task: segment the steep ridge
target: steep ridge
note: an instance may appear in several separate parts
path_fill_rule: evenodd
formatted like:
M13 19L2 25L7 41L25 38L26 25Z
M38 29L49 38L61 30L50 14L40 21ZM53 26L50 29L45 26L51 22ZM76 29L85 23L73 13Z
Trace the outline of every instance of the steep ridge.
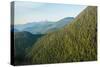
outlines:
M30 59L29 60L32 64L51 63L67 62L82 61L87 61L96 60L97 58L97 7L93 6L88 6L85 10L80 13L72 22L63 28L62 28L59 30L58 31L49 33L38 40L35 45L34 45L30 51L30 52L27 53L26 57Z

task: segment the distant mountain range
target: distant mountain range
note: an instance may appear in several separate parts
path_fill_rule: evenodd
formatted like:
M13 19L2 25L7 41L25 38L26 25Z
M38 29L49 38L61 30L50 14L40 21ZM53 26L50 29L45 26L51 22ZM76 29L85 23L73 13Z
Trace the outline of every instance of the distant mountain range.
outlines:
M29 32L33 34L44 34L48 32L49 31L50 32L55 31L55 30L63 27L74 19L73 17L66 17L68 18L64 18L56 22L45 21L43 22L44 21L39 22L35 22L24 24L14 25L14 32L16 32L21 31L19 32L24 31L25 31Z
M27 57L31 59L32 60L30 60L32 64L44 64L55 63L72 62L89 61L93 61L97 60L97 7L90 6L88 7L79 14L72 22L61 29L60 29L57 31L51 32L53 33L48 33L44 36L39 39L35 44L35 46L32 46L31 50L26 55Z
M11 32L14 33L14 38L15 52L15 64L17 65L29 63L26 61L28 61L27 58L25 58L27 52L31 50L31 48L41 37L46 35L46 33L54 31L63 27L75 18L71 17L66 17L68 18L64 18L56 22L51 22L47 21L43 22L36 22L24 24L22 25L23 24L13 26L15 25L12 25L11 28Z
M13 29L13 25L12 27L12 33L14 33L14 45L15 53L14 57L15 61L14 64L16 65L33 64L41 64L54 63L67 62L71 62L88 61L97 60L97 7L89 6L78 15L75 19L72 17L70 17L64 18L56 22L38 22L40 23L35 22L22 25L15 25ZM68 24L69 23L71 24ZM58 31L55 31L56 30Z

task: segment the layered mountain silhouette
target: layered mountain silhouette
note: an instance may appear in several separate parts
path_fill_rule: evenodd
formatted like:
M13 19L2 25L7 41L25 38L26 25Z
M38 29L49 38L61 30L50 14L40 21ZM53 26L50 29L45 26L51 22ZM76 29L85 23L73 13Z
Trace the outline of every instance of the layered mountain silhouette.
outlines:
M71 17L68 17L66 18L59 20L61 21L55 22L51 22L47 21L43 22L36 22L25 24L15 25L13 26L12 24L11 31L13 34L14 32L14 45L15 49L14 47L15 51L15 55L14 53L15 59L15 63L13 64L17 65L30 64L25 56L26 56L27 52L31 50L31 48L33 45L34 44L40 39L38 38L40 38L45 35L46 35L46 33L55 31L56 30L62 27L65 27L63 26L67 24L75 18Z
M36 22L24 24L20 25L22 24L18 25L14 25L16 26L14 27L20 31L25 31L29 32L33 34L44 34L48 32L49 31L50 32L51 30L51 32L56 30L57 29L58 29L62 27L70 22L75 18L71 17L66 17L68 18L64 18L56 22L51 22L47 21L41 22L43 21L39 22Z
M14 34L14 46L15 52L14 50L15 60L15 65L32 64L38 64L55 63L71 62L86 61L97 60L97 7L93 6L88 6L85 10L80 13L76 18L70 17L64 18L56 22L43 22L37 23L37 22L25 24L23 25L15 25L11 32L15 33Z
M93 6L90 6L88 7L83 11L70 23L64 27L54 32L51 32L40 38L35 44L35 46L33 46L31 50L27 53L26 57L29 58L30 62L30 63L35 64L39 64L54 63L71 62L86 61L97 60L97 7Z

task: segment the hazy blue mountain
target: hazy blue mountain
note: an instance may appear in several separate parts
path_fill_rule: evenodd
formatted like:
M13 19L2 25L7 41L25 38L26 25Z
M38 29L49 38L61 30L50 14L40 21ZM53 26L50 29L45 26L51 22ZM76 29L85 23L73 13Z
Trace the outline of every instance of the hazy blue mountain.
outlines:
M14 25L14 28L16 28L21 31L26 28L31 27L37 27L37 25L40 26L44 24L42 23L46 23L42 21L40 22L32 22L25 24L20 24Z
M31 26L24 29L22 30L30 32L34 34L39 34L43 33L49 29L53 24L54 26L54 22L37 22L39 23L34 23L33 22L34 26Z
M21 25L15 25L15 28L19 30L20 31L27 31L32 33L33 34L44 34L50 31L50 32L55 31L55 30L64 26L74 19L73 17L68 17L64 18L56 22L52 22L46 21L42 22L44 21L39 22L35 22L29 23L23 25L19 24Z
M57 26L62 27L67 24L75 18L71 17L67 17L65 18L64 18L58 21L56 25Z
M68 18L64 18L58 21L48 29L48 32L51 32L63 27L69 23L75 18L72 17L66 17ZM46 32L47 32L47 31L46 30Z
M30 62L30 63L35 64L42 64L59 63L71 62L75 62L92 61L97 61L97 7L91 6L89 6L81 12L72 22L69 23L71 24L65 25L62 29L58 29L58 30L51 33L48 33L42 37L33 45L36 45L32 47L30 51L27 52L29 53L25 55L29 58Z

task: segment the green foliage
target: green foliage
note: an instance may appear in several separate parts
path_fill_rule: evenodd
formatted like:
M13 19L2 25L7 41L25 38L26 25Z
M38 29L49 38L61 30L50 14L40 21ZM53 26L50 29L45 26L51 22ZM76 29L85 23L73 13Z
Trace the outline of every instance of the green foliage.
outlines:
M34 35L28 32L24 31L22 32L14 32L14 45L15 49L14 47L15 51L15 55L14 53L15 57L14 55L15 59L14 57L15 61L15 64L18 65L22 64L20 65L24 64L27 64L28 62L27 63L27 58L25 58L26 53L30 50L33 44L37 41L39 37L44 36L41 34L34 34Z
M88 7L81 13L68 25L61 29L54 32L49 33L39 39L28 53L28 54L25 56L29 58L30 63L34 64L49 63L55 63L66 62L83 61L87 61L96 60L97 58L97 7L91 6Z

